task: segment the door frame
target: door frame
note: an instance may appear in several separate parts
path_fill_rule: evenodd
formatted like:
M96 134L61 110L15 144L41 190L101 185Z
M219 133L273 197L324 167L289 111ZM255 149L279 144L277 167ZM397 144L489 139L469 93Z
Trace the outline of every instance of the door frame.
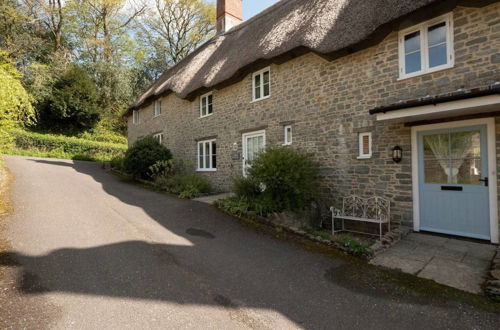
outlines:
M266 145L266 131L264 130L257 130L259 131L254 131L242 134L242 168L243 176L246 177L245 166L245 162L247 155L247 137L250 137L263 136L263 138L264 148Z
M440 129L452 128L469 126L486 125L487 131L488 172L489 182L489 189L490 239L491 243L499 243L498 203L496 160L497 155L496 151L495 122L495 118L483 118L479 119L467 120L417 126L411 127L411 143L412 165L412 180L413 202L413 228L416 232L420 231L420 214L419 191L419 164L418 141L418 132Z

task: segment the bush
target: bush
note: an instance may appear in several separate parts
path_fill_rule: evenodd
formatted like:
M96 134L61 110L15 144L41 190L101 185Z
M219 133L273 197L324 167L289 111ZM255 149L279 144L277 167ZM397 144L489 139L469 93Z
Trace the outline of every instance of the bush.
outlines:
M12 150L3 150L6 152L16 153L24 150L26 155L30 154L34 155L74 159L97 160L109 160L115 157L123 155L126 150L126 146L121 144L98 142L85 140L73 137L69 137L61 135L45 134L37 133L20 129L8 130L9 135L13 138L13 145Z
M248 178L243 177L234 179L233 186L233 192L237 197L242 198L252 199L256 198L261 194L261 190L259 182L252 178L246 177Z
M369 247L360 243L355 239L350 237L345 236L336 240L339 245L347 252L351 254L360 256L369 255L371 251Z
M124 158L121 156L116 156L118 157L113 157L110 162L111 162L111 167L116 170L121 171L123 171L123 164Z
M100 116L98 112L98 97L96 87L87 73L82 69L76 66L72 66L54 85L51 94L39 108L40 126L48 128L62 128L66 129L70 127L78 129L93 127L99 120Z
M299 153L290 148L269 148L256 159L249 170L249 178L247 182L239 181L235 187L240 193L253 195L256 182L258 182L263 191L258 195L262 203L271 210L277 212L281 212L285 210L294 211L303 210L314 197L317 191L319 172L318 165L312 161L311 156Z
M172 193L177 194L182 198L193 198L201 196L199 195L207 194L211 192L211 186L208 180L204 176L197 174L178 174L166 179L161 179L164 189Z
M140 177L144 179L151 179L149 169L154 164L159 161L166 161L172 158L172 155L169 149L162 145L155 139L150 136L135 142L133 146L126 152L123 165L126 172L136 177Z

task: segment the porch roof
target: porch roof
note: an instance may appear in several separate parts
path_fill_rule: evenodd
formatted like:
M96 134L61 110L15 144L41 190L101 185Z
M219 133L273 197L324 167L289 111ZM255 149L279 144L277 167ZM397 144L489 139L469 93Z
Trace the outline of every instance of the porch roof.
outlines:
M372 115L376 115L378 121L385 120L391 120L406 121L422 119L434 119L458 115L467 115L477 113L485 113L489 112L500 111L500 82L496 82L492 85L484 86L467 89L461 89L448 93L407 100L402 100L396 103L391 104L374 108L368 111Z

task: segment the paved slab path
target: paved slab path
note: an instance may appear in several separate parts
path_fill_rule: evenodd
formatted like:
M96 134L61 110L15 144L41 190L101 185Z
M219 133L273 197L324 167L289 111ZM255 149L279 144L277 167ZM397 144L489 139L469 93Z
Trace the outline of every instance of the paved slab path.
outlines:
M8 277L0 285L0 328L107 329L135 329L158 328L189 329L236 329L243 328L266 329L433 329L437 328L460 329L469 328L498 329L499 315L488 305L472 303L476 298L455 292L445 296L441 291L428 294L426 280L407 278L354 260L332 257L308 251L298 244L277 239L247 226L204 203L177 199L127 183L101 169L97 163L17 157L6 157L6 162L14 176L12 195L15 213L7 219L7 235L11 241L10 251L0 254L0 265Z
M491 261L496 252L496 246L488 243L482 243L427 234L412 233L389 249L381 253L371 260L372 264L400 270L404 272L412 274L463 290L474 293L482 293L481 286L485 281L489 273Z

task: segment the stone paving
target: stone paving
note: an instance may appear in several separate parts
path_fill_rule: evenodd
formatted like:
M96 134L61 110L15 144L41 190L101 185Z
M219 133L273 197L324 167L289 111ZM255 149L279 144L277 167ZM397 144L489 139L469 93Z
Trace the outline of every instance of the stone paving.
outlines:
M421 233L412 233L386 251L382 252L370 261L372 264L400 270L411 274L466 291L480 294L482 285L486 280L491 262L496 250L496 246L486 243L482 243Z
M230 197L234 194L230 193L222 193L220 194L205 196L198 198L192 200L208 204L212 204L216 201L224 198Z

